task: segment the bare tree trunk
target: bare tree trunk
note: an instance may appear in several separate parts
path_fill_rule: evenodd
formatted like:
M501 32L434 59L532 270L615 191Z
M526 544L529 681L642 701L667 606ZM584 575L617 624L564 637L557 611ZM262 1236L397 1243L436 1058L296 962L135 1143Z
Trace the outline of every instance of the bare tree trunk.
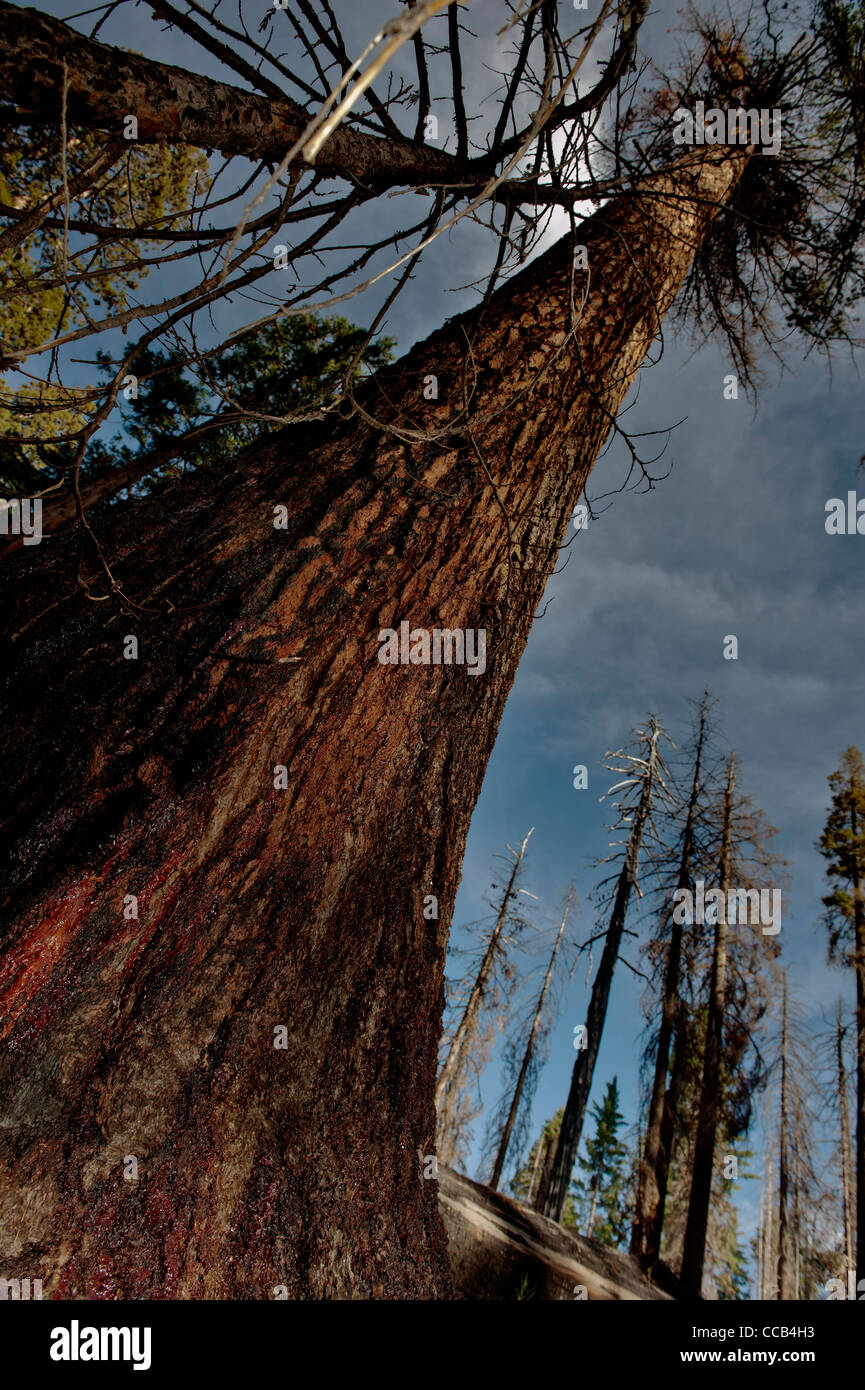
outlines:
M524 1084L533 1053L556 960L570 910L573 894L573 885L569 891L562 919L559 927L538 1001L508 1114L497 1152L489 1185L494 1189L498 1188L517 1114Z
M779 1294L778 1266L779 1262L778 1234L776 1216L773 1201L775 1195L774 1164L769 1176L769 1186L767 1194L768 1214L768 1274L767 1297L772 1301L778 1300Z
M788 1202L788 1145L789 1127L787 1070L788 1056L787 1007L787 979L785 974L783 992L781 1073L781 1104L779 1150L779 1230L778 1239L779 1257L778 1280L778 1299L784 1301L789 1299L790 1240Z
M765 1249L765 1233L766 1211L765 1189L766 1183L765 1174L761 1184L759 1218L757 1238L756 1296L758 1301L764 1299L766 1254Z
M721 148L693 155L580 227L594 274L587 306L575 322L572 242L557 244L477 310L452 321L357 393L359 415L304 425L254 443L217 477L207 469L174 491L92 516L113 577L139 606L96 603L110 583L78 533L17 553L0 580L5 629L6 726L32 729L22 756L3 758L5 824L0 1080L0 1265L6 1277L36 1275L53 1298L268 1298L279 1285L292 1297L431 1297L450 1291L435 1182L423 1177L435 1130L434 1096L446 939L470 817L535 610L594 460L717 207L728 195L748 156ZM413 629L484 629L488 635L486 673L473 676L465 666L382 665L380 633L407 621ZM422 398L427 375L439 378L438 401ZM274 529L274 506L286 507L287 529ZM469 420L451 426L469 395Z
M855 945L857 1056L856 1192L856 1288L860 1279L865 1279L865 902L863 898L865 887L861 882L857 857L853 856L852 874ZM859 834L855 798L851 798L851 830L854 844Z
M841 1145L842 1198L844 1235L846 1259L845 1282L849 1277L849 1272L854 1269L855 1251L854 1220L851 1185L852 1156L847 1089L847 1077L843 1049L844 1029L842 1025L842 1015L840 1001L839 1006L836 1041L837 1045L838 1079L840 1105Z
M727 935L726 908L722 905L719 909L715 929L703 1069L689 1204L680 1277L685 1288L694 1298L701 1295L721 1088L721 1068L726 987ZM722 841L718 876L719 886L725 897L731 885L732 823L736 775L735 754L730 754L724 798Z
M688 1069L688 1050L691 1044L691 1022L685 1003L678 997L672 1036L669 1082L663 1097L661 1128L655 1171L657 1202L649 1231L649 1258L655 1258L651 1251L660 1255L670 1174L678 1134L687 1147L688 1135L683 1136L681 1130L680 1103ZM679 949L682 942L679 933Z
M549 1142L545 1134L539 1142L536 1150L527 1199L527 1204L531 1206L534 1200L535 1185L541 1163L545 1160Z
M515 894L515 883L533 828L531 828L524 839L516 856L498 911L496 921L465 1007L437 1081L434 1098L436 1107L440 1107L447 1090L455 1083L465 1059L465 1047L478 1020L480 1009L487 991L507 920L508 907Z
M762 1298L771 1302L777 1295L777 1254L775 1246L775 1211L773 1202L774 1192L774 1147L770 1135L766 1155L763 1187L764 1225L763 1248L763 1287Z
M613 976L620 950L631 893L637 879L641 844L645 825L650 815L655 786L660 728L652 718L647 764L639 802L629 835L598 972L595 979L586 1018L586 1047L578 1051L560 1130L547 1161L536 1204L537 1209L554 1220L561 1221L577 1153L595 1066L600 1046Z
M639 1166L637 1197L629 1251L648 1261L658 1260L659 1255L673 1125L673 1115L667 1092L667 1079L674 1028L680 1006L678 997L682 944L682 926L671 921L661 1005L661 1018L643 1154ZM685 825L677 886L681 889L690 888L697 806L702 786L702 765L707 729L709 701L705 695L701 704L693 774Z
M796 1301L801 1298L801 1286L800 1282L801 1266L801 1212L800 1193L801 1171L798 1145L794 1150L794 1196L793 1229L795 1248L795 1259L793 1293L793 1297Z
M773 1203L774 1181L774 1159L771 1139L766 1152L763 1187L763 1255L762 1298L771 1301L776 1298L777 1280L776 1255L774 1245L774 1212Z

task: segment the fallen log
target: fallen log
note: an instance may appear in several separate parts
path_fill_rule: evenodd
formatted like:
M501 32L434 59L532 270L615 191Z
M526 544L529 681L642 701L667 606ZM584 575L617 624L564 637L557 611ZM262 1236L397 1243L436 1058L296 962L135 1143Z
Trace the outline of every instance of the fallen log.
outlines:
M501 1300L533 1298L537 1300L668 1300L672 1296L646 1277L635 1257L612 1250L596 1240L579 1236L520 1203L440 1165L438 1171L440 1208L447 1234L452 1278L458 1299Z

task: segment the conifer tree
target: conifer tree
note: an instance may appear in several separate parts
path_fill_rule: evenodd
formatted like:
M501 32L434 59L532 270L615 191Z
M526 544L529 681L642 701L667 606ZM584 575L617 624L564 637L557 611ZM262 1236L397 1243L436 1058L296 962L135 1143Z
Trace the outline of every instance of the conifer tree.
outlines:
M744 1258L736 1226L736 1194L751 1155L745 1137L738 1132L736 1081L726 1066L725 1060L715 1163L711 1172L711 1195L705 1247L702 1297L728 1299L741 1296ZM681 1081L672 1133L659 1258L668 1269L679 1274L683 1254L695 1157L708 1009L687 1010L687 1023L676 1043L685 1050L685 1060L677 1064Z
M724 1223L720 1251L720 1260L711 1263L710 1272L718 1301L740 1301L747 1297L750 1282L747 1270L746 1254L741 1245L741 1233L739 1227L739 1215L736 1207L730 1202Z
M625 1120L619 1109L618 1081L615 1075L607 1085L602 1101L592 1103L592 1117L595 1123L594 1136L585 1140L585 1156L579 1156L578 1163L585 1177L575 1180L574 1186L579 1215L585 1234L617 1248L626 1237L628 1220L627 1193L628 1171L628 1149L619 1136Z
M721 907L716 913L713 956L709 989L702 1078L688 1220L684 1244L681 1275L684 1286L698 1296L701 1289L709 1214L716 1135L721 1097L721 1073L727 970L727 912ZM735 756L731 754L728 763L727 781L724 796L722 837L718 879L719 888L726 895L732 884L732 856L733 812L736 772Z
M702 989L706 1019L688 1218L683 1250L681 1277L686 1289L698 1296L706 1254L714 1167L720 1150L720 1138L742 1137L749 1127L753 1094L765 1083L765 1069L760 1060L759 1044L763 1029L762 1020L776 984L777 935L765 934L760 926L736 921L736 913L727 914L730 889L752 890L770 881L769 893L784 876L784 862L771 845L776 832L750 798L737 789L737 757L729 755L724 788L714 810L720 823L714 880L726 898L716 913L711 961L705 973Z
M767 1128L770 1138L766 1169L768 1177L761 1216L762 1280L763 1298L786 1301L812 1296L819 1269L835 1273L823 1213L831 1205L837 1210L836 1195L828 1190L824 1174L825 1166L818 1148L815 1099L819 1092L812 1022L783 973L779 1000L774 1001L775 1033L770 1072L773 1082ZM837 1230L837 1218L830 1223Z
M717 1255L709 1236L711 1205L720 1186L712 1157L747 1135L754 1096L765 1083L766 1071L761 1052L764 1017L774 990L774 963L778 949L775 933L764 934L759 923L728 923L726 907L730 890L776 889L784 877L783 861L772 846L776 832L748 795L736 788L736 758L728 756L723 782L716 775L716 756L709 742L709 701L706 695L699 708L693 747L693 769L680 803L679 859L662 875L656 929L646 954L656 967L645 1005L649 1014L660 1011L641 1178L631 1249L650 1264L662 1255L673 1268L683 1259L683 1279L694 1293L702 1284L702 1263ZM670 908L680 895L669 891L674 868L678 890L691 889L702 879L707 902L705 924L686 926ZM669 1194L672 1226L665 1239L663 1233ZM722 907L710 898L720 891Z
M851 1271L855 1268L855 1209L853 1197L853 1160L849 1119L848 1086L844 1044L846 1029L843 1023L841 1003L839 999L835 1035L837 1071L836 1079L840 1129L839 1162L841 1179L843 1238L846 1270Z

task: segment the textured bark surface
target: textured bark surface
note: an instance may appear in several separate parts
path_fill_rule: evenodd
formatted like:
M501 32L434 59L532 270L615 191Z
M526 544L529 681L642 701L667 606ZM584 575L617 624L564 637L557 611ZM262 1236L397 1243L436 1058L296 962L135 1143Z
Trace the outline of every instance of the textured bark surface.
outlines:
M76 586L80 555L96 596L107 588L77 535L51 537L3 565L5 728L23 731L4 763L4 925L0 977L0 1273L42 1278L46 1297L263 1298L283 1284L292 1298L446 1296L450 1287L435 1188L419 1159L434 1148L433 1096L446 939L468 824L532 618L591 465L685 272L708 219L741 170L743 155L717 151L691 174L680 168L583 225L593 282L579 329L568 338L572 252L556 245L476 313L451 322L364 389L362 418L311 425L256 444L218 479L204 471L172 494L112 509L93 521L119 582L150 611L120 616ZM406 619L414 627L486 628L487 668L380 665L378 631ZM366 417L440 428L461 406L468 383L474 439L403 440ZM423 376L439 377L439 401L423 401ZM423 895L439 897L439 921L424 920ZM138 635L139 659L122 659L125 635ZM273 529L273 507L287 507L288 530ZM288 767L288 789L274 789L274 766ZM123 916L126 895L138 898L138 919ZM138 1180L124 1178L127 1155L138 1158ZM274 1048L275 1026L287 1027L288 1048ZM512 520L509 536L487 469Z
M17 120L39 123L61 119L64 58L68 74L68 111L70 121L121 134L125 115L137 116L139 143L186 143L250 159L279 162L308 125L309 116L302 107L283 95L265 96L90 39L59 20L33 9L0 3L0 70L4 99L18 108ZM343 175L368 187L382 188L439 179L459 180L473 170L477 179L483 161L458 161L444 151L409 140L380 138L341 126L332 134L314 163L320 172Z

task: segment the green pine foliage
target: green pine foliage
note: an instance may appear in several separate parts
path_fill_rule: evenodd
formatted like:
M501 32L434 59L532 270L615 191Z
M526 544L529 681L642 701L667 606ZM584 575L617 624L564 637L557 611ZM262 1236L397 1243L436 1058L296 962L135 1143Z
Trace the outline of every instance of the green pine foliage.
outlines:
M717 1255L709 1260L709 1272L714 1281L718 1301L738 1301L749 1298L750 1280L747 1255L742 1247L737 1208L728 1199L726 1218L718 1244Z
M75 231L69 233L67 279L62 274L63 231L62 212L48 219L25 244L0 252L0 297L4 301L3 338L10 349L34 346L69 328L85 325L88 314L116 313L128 305L128 296L164 258L167 242L153 239L143 259L133 239L106 237L87 255L86 278L78 279L85 267L78 264ZM209 185L208 159L201 151L182 145L170 147L131 143L120 159L89 188L70 199L69 220L91 219L106 229L186 229L189 225L188 210L202 199ZM62 188L59 138L57 130L35 125L4 128L0 136L0 201L25 213ZM71 183L105 148L102 132L72 130L67 139L67 179ZM26 288L26 296L11 292Z
M188 434L188 438L177 456L153 470L136 488L140 492L157 492L190 470L224 461L261 435L279 428L282 419L313 416L325 410L340 394L347 375L355 382L392 360L393 340L383 337L366 345L366 333L342 317L319 318L300 315L279 319L191 368L180 357L146 346L135 360L138 396L127 402L120 396L122 428L109 443L96 438L88 448L83 474L85 479L103 475ZM39 491L57 480L73 458L71 443L37 447L28 444L5 449L1 486L7 493ZM106 379L114 375L107 355L98 355ZM14 432L0 411L0 435Z
M595 1125L594 1137L585 1140L585 1156L578 1157L578 1166L584 1175L571 1183L581 1232L615 1248L625 1245L629 1236L631 1215L630 1168L628 1147L619 1136L625 1119L620 1111L617 1077L613 1078L607 1085L602 1101L593 1103L590 1112Z
M164 263L170 244L155 237L142 257L139 243L120 234L100 239L82 261L75 220L93 219L106 229L189 229L189 210L206 195L210 180L207 156L192 147L131 144L111 169L69 201L69 237L64 239L62 206L24 243L0 251L0 300L2 327L0 353L34 347L65 331L122 311L150 271ZM69 445L46 443L80 428L86 417L82 408L90 396L86 387L41 383L14 376L0 380L0 442L3 458L2 488L6 494L42 491L55 480L57 463L71 453ZM0 133L0 202L24 213L36 208L62 188L57 130L37 126L6 126ZM66 155L67 180L72 183L105 148L101 132L72 130L68 132Z
M337 399L347 378L354 382L392 360L393 340L383 337L367 345L365 332L341 317L287 316L188 366L179 350L144 347L131 368L137 379L137 397L117 400L122 428L112 436L106 428L88 444L81 481L105 474L194 430L180 455L153 471L136 490L158 490L190 469L225 459L288 416L315 415ZM64 253L63 206L23 244L0 251L0 301L3 321L0 351L32 347L94 319L122 312L144 280L187 245L154 237L142 244L122 230L188 231L211 183L207 157L198 149L132 143L110 170L69 201L70 230ZM0 381L0 491L4 495L41 493L58 482L75 457L74 432L82 427L93 392L87 385L37 384L13 373ZM9 127L0 134L0 202L25 213L61 188L57 131L34 127ZM67 177L71 183L104 149L100 132L71 130L67 142ZM75 220L92 220L116 234L100 240L83 265ZM106 352L96 352L103 384L111 380L116 370Z

